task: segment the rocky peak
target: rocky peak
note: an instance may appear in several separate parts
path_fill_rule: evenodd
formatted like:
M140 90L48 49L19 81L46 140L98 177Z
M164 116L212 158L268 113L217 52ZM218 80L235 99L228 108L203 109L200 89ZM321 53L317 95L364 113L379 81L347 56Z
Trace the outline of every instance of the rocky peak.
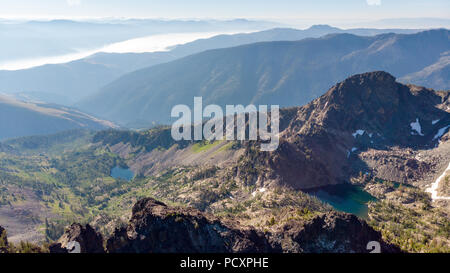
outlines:
M442 99L439 94L432 90L413 86L407 86L396 82L394 77L388 73L381 71L377 71L353 76L336 85L327 92L316 104L322 107L323 114L319 120L314 120L310 122L318 122L328 129L353 133L360 129L361 135L363 130L369 134L380 136L377 142L387 145L415 146L420 145L433 145L430 141L436 130L432 125L433 120L444 119L449 119L450 114L436 107Z
M281 128L279 148L260 164L270 167L269 174L282 184L291 186L296 189L305 189L347 182L351 171L351 155L371 148L378 149L387 149L391 147L412 148L428 148L433 147L438 143L439 139L450 127L450 113L444 110L448 92L438 92L426 88L398 83L391 74L381 71L377 71L353 76L334 86L323 96L302 107L281 110Z
M370 134L383 137L378 140L384 139L384 144L411 145L424 145L430 142L437 130L431 126L434 120L450 120L450 114L437 106L444 100L445 93L438 93L433 90L411 85L404 85L395 81L395 77L383 71L376 71L352 76L334 86L325 94L304 107L300 107L295 121L292 125L297 125L297 130L304 134L312 134L311 130L320 127L330 132L334 131L345 132L349 134L361 129ZM422 130L418 131L419 125Z
M389 115L389 111L386 110L394 111L398 106L401 98L406 99L409 94L405 89L401 89L395 81L395 78L386 72L378 71L353 76L336 85L325 94L325 97L329 107L345 107L347 111L353 114L358 114L364 110L364 112L374 111L379 113L384 117Z
M353 215L339 212L329 212L317 216L309 221L301 223L298 221L292 221L284 226L282 230L270 236L272 243L279 244L284 244L283 251L297 253L301 252L312 253L350 253L354 252L359 253L363 253L368 252L367 244L372 241L378 242L383 253L401 252L398 248L383 241L380 233L374 230L364 221Z
M85 225L75 223L68 227L62 237L56 243L52 244L49 248L51 253L66 253L72 251L75 246L72 242L77 242L80 246L80 253L104 253L103 243L103 239L101 234L97 233L89 224Z
M133 208L133 213L127 228L117 229L112 237L107 242L107 251L112 252L163 253L171 252L196 253L225 252L235 252L239 253L252 252L267 252L271 249L263 234L252 229L240 228L237 222L230 221L226 223L211 215L191 208L174 207L170 207L152 198L146 198L137 202Z
M401 97L408 97L407 92L399 88L399 85L395 82L395 78L389 74L384 72L373 72L353 76L334 86L316 102L317 106L323 110L323 114L319 120L313 120L325 126L343 130L348 130L353 128L357 123L378 121L381 122L386 122L398 108Z

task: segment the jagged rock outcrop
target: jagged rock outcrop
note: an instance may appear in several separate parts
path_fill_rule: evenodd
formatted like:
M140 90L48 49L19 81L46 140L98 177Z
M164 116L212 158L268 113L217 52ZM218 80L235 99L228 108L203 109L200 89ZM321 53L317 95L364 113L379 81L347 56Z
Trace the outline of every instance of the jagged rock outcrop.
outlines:
M117 229L115 233L107 242L107 251L113 253L127 252L140 253L208 253L212 252L225 253L248 253L289 252L293 253L308 252L368 252L367 247L368 242L373 241L380 242L382 252L399 252L398 248L384 243L379 232L375 231L364 222L353 215L342 213L332 212L320 215L309 221L293 220L285 225L279 231L272 233L263 233L251 228L244 228L234 221L221 221L213 216L199 211L195 209L171 207L151 198L147 198L137 202L133 209L133 214L127 228Z
M0 227L0 253L7 253L8 251L8 242L6 230L1 226Z
M309 221L303 222L296 220L288 223L279 231L273 234L268 235L270 241L275 249L282 249L283 252L297 253L366 253L371 251L367 249L367 244L372 241L380 242L381 252L385 253L400 252L398 247L386 243L381 239L381 234L373 229L364 221L351 214L336 212L330 212L315 217Z
M107 242L107 252L162 253L210 253L214 252L225 253L244 253L271 252L271 247L262 233L252 229L240 228L236 222L221 222L218 218L191 208L184 208L170 207L151 198L147 198L139 201L134 205L131 218L127 228L117 229L115 233Z
M73 251L75 246L72 242L77 242L80 247L80 253L104 253L103 243L103 239L102 235L96 232L89 224L85 225L75 223L68 227L62 237L55 243L50 246L49 249L51 253L67 253Z

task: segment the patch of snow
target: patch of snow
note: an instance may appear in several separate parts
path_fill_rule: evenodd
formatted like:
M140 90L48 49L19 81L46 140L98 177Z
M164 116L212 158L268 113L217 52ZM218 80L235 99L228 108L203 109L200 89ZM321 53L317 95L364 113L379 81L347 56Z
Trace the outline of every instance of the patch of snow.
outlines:
M351 152L354 152L359 149L355 147L354 146L351 150Z
M440 196L437 195L437 190L440 182L444 179L447 174L447 172L450 172L450 162L447 168L437 180L432 184L431 184L430 188L427 188L426 191L427 192L431 193L431 197L433 201L438 200L450 200L450 197Z
M257 190L256 189L253 193L252 191L252 196L255 197L258 192L262 193L266 191L266 188L262 187L264 188L261 188Z
M422 158L420 153L416 155L415 158L416 160L421 161L422 161Z
M373 134L374 133L370 133L368 134L371 139L373 135Z
M433 140L440 139L445 133L448 128L450 128L450 125L447 126L442 128L438 130L437 134L433 137Z
M363 130L359 130L361 129L357 130L356 129L355 133L352 134L355 139L357 137L355 136L361 135L362 136L363 135L365 131Z
M438 120L433 120L432 123L432 125L434 125L440 121L440 119L436 119Z
M416 133L420 135L421 136L425 136L422 134L421 127L418 117L417 119L416 117L416 121L411 123L410 122L411 130L418 132ZM410 133L413 134L413 132Z

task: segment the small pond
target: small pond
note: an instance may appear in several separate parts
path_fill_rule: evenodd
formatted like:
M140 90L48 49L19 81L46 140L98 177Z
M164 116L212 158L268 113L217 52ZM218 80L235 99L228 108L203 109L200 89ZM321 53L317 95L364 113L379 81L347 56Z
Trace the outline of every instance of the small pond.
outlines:
M368 205L367 205L369 201L376 201L377 199L364 190L359 186L348 184L339 184L312 189L307 191L310 194L315 196L322 201L328 203L337 210L353 214L365 219L368 217Z
M128 168L122 168L118 166L115 166L111 171L111 172L110 176L116 179L120 179L118 178L125 180L130 181L133 179L134 175L133 171L132 171Z

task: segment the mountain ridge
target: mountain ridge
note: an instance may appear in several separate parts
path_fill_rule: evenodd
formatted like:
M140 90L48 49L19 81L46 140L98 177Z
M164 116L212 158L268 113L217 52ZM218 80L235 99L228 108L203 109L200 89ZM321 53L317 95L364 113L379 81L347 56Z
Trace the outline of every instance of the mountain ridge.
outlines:
M344 30L325 25L321 25L302 30L287 28L277 28L251 33L227 35L219 35L206 39L201 39L188 43L171 47L169 52L137 53L126 53L122 54L112 53L98 53L82 59L62 64L53 64L15 71L0 71L0 91L11 93L23 93L35 98L50 102L71 105L121 76L136 70L170 61L193 54L210 49L230 47L264 41L285 40L299 40L309 37L318 37L335 32L350 32L362 35L372 35L389 32L404 33L413 33L420 30L394 29L352 29ZM55 83L55 78L59 79Z
M449 50L449 31L443 29L427 31L410 35L386 34L370 37L363 37L350 34L333 34L318 38L310 38L299 41L283 41L255 43L231 48L209 50L167 63L136 71L126 75L104 87L100 92L78 104L81 109L124 124L131 123L136 120L142 120L148 123L170 123L170 109L177 104L191 105L194 96L203 96L204 104L217 104L221 106L228 104L278 104L282 107L303 105L321 95L323 90L353 74L376 70L386 70L398 77L411 73L438 60L441 53ZM427 50L427 54L418 63L415 56L422 50ZM115 103L119 97L120 104Z
M209 214L190 208L168 206L163 203L152 198L144 198L134 204L131 217L126 228L117 228L113 235L106 240L106 253L261 253L358 253L367 252L367 242L376 241L380 243L382 252L389 253L397 253L401 252L399 248L384 241L380 233L374 230L363 221L350 214L332 212L318 216L308 221L296 220L291 220L279 230L275 232L262 232L254 228L240 226L239 222L228 219L220 219ZM80 242L82 253L102 253L103 238L88 225L72 224L58 241L50 246L50 253L67 253L70 241ZM353 231L347 234L346 230Z
M97 130L109 128L118 128L115 124L104 120L98 119L94 117L77 110L53 104L49 104L25 102L6 96L0 95L0 139L13 138L34 135L39 135L55 133L71 129L82 128Z

